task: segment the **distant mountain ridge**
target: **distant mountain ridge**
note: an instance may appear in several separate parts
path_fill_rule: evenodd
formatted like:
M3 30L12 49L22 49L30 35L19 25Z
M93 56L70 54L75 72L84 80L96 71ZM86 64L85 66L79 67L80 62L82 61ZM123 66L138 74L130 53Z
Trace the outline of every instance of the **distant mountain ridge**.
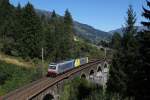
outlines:
M74 21L74 31L76 35L82 38L88 39L89 40L93 42L100 40L110 40L111 38L111 34L107 32L106 32L96 29L89 25L80 23L81 22ZM37 9L36 12L38 15L42 16L43 15L47 17L48 18L50 18L52 14L52 12L41 10ZM59 14L58 16L60 16Z
M109 33L113 35L115 32L120 33L122 36L123 34L123 29L125 28L117 28L119 29L109 31ZM139 32L143 30L146 30L147 28L143 26L136 26L137 31Z
M103 40L107 40L111 39L111 37L110 33L106 32L96 29L91 26L77 22L74 22L74 27L75 33L79 36L83 37L87 39L89 39L94 42L95 41Z

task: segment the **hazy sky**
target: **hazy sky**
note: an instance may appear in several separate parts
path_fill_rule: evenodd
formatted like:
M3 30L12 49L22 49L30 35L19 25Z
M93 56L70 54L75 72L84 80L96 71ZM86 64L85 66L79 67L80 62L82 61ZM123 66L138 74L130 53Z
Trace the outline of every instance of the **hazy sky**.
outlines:
M120 28L124 23L127 10L129 4L132 4L134 9L137 14L137 25L140 25L140 21L144 19L141 17L142 9L142 5L145 5L145 1L147 0L10 0L12 4L17 5L19 1L22 4L20 5L24 5L29 1L33 4L35 8L51 11L54 9L58 14L63 15L65 10L68 8L72 15L74 19L75 20L83 23L88 24L94 27L95 28L106 31L113 30L117 28Z

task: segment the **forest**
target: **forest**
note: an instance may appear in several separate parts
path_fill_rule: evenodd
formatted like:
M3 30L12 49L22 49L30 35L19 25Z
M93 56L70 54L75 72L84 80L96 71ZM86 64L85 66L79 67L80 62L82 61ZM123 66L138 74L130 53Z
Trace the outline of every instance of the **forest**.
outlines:
M150 6L150 2L146 1L148 7L143 7L142 17L146 19L140 23L146 28L146 29L139 32L138 33L135 27L136 21L137 21L136 14L134 11L132 6L130 5L128 9L127 14L125 26L125 29L122 31L125 33L121 37L119 33L115 33L112 38L112 44L114 51L112 62L110 69L109 75L109 79L107 83L107 89L108 93L115 95L120 100L149 100L150 98L149 94L150 94L149 88L150 88L149 84L150 78L150 20L149 22L150 16L150 9L149 11Z
M59 16L55 13L55 11L52 12L51 18L47 18L47 17L43 15L39 16L36 12L36 10L31 3L28 2L23 8L19 3L17 7L15 7L9 3L9 0L1 0L0 7L0 51L5 53L5 54L14 56L18 57L18 56L23 58L26 59L32 59L36 58L40 59L41 57L41 53L42 47L44 50L44 57L46 60L53 61L58 61L67 59L72 58L87 56L90 56L90 52L92 52L91 54L96 50L97 53L98 49L95 48L94 48L85 42L81 41L74 41L75 36L73 28L73 20L71 14L68 9L66 10L64 15L63 17ZM92 51L91 48L93 48L93 49Z
M9 0L0 0L0 95L3 95L9 92L27 84L36 80L46 75L48 64L52 62L62 61L68 59L73 59L81 57L98 58L104 58L104 50L101 50L86 41L86 40L76 36L73 29L73 19L68 9L66 9L64 16L58 16L54 10L49 18L44 15L39 15L33 5L29 2L24 6L18 5L17 7L11 4ZM31 66L26 66L18 65L17 62L18 61L27 63L31 63ZM44 55L44 63L43 67L41 63L42 55L42 47L44 51L43 57ZM12 62L14 63L7 63Z

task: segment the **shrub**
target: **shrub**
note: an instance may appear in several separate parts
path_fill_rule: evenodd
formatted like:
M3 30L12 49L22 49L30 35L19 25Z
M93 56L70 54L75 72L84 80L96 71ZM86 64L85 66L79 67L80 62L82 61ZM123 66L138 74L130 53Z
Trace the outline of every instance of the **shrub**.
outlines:
M27 84L40 78L38 75L41 74L35 69L37 68L26 68L19 66L14 65L5 63L0 61L0 95L3 95L13 90L23 86L26 84Z

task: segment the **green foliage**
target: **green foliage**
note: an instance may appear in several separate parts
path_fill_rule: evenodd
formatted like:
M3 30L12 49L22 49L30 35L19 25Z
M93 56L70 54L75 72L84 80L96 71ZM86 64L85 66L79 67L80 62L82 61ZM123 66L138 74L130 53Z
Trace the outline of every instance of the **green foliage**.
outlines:
M13 48L13 44L14 40L13 37L15 34L15 16L14 12L15 12L14 8L9 2L9 0L1 0L0 9L1 7L0 12L0 39L3 44L2 46L4 46L0 49L2 50L9 54L11 54L11 53L10 49Z
M95 94L93 94L99 92L97 91L102 91L102 88L97 85L91 83L84 79L76 78L70 82L66 83L65 87L64 85L64 90L61 96L61 100L97 100L99 99L95 99L93 98L97 98L96 96L94 97ZM93 99L89 99L90 98L91 98Z
M73 35L74 37L73 30L73 20L71 15L68 9L65 11L64 20L64 24L63 22L64 28L64 33L63 31L64 36L62 40L62 44L64 44L64 46L62 46L62 51L61 51L64 55L64 57L68 57L66 58L72 57L72 52L74 44L73 45L74 40L72 39L74 39Z
M116 51L113 58L112 63L112 65L110 69L110 76L107 85L107 91L111 93L111 94L115 94L119 95L118 97L124 98L129 97L126 99L137 100L146 100L150 99L149 93L149 85L150 77L149 79L150 73L149 75L150 67L150 33L149 29L150 24L149 20L150 16L150 11L144 8L142 9L144 10L143 15L149 21L145 22L142 22L143 25L147 27L147 30L142 31L144 32L137 33L135 27L135 20L136 22L135 14L131 6L130 5L127 13L128 15L126 22L126 29L125 27L123 38L121 38L121 41L119 44L120 45L114 45L117 46ZM148 1L147 0L147 4L150 8L150 2ZM120 41L116 36L115 39L115 40ZM119 43L113 42L116 44L118 44Z
M61 54L61 50L60 46L64 44L60 43L62 42L62 39L60 39L64 37L62 33L63 33L63 27L62 25L63 23L60 18L56 15L55 11L53 11L50 21L47 27L46 32L45 43L46 55L48 58L51 57L51 60L54 61L61 60L61 59L63 55Z
M66 83L63 89L63 91L61 95L60 96L60 100L133 100L132 98L128 98L122 99L122 97L118 94L115 93L105 92L100 85L92 83L89 81L84 79L76 78L72 80L71 81Z
M18 55L25 57L30 56L31 58L35 57L39 57L39 48L41 48L40 44L41 38L41 26L40 20L36 14L32 5L28 3L23 10L18 4L18 7L16 8L12 6L9 2L9 0L2 0L2 4L0 6L1 10L0 8L0 31L1 39L3 44L2 51L3 51L7 54L11 55L20 56Z
M127 14L126 27L124 31L124 34L122 38L117 34L115 34L112 41L113 41L114 45L113 45L116 50L116 51L114 54L112 62L112 65L110 69L110 76L107 85L108 85L107 90L107 91L118 94L122 97L121 98L129 97L129 98L134 96L134 91L135 93L134 86L135 82L134 79L136 76L135 72L136 73L138 62L138 43L136 39L137 31L136 33L135 24L136 20L134 11L133 10L131 5L130 4Z
M71 14L68 9L65 12L64 17L61 17L56 14L54 10L52 13L51 18L48 18L44 15L38 16L32 4L28 3L22 8L19 3L17 7L12 6L9 2L9 0L3 0L1 1L0 10L0 36L1 34L0 41L0 50L9 55L23 57L24 59L28 59L41 58L41 49L44 48L44 58L48 61L53 62L63 60L70 58L73 58L87 56L94 58L94 57L98 58L98 56L103 56L103 52L102 52L95 47L90 46L90 44L83 43L79 42L75 42L74 39L73 20Z
M134 81L136 81L135 86L134 90L135 89L136 90L134 94L135 95L135 99L141 99L146 100L150 99L150 95L149 95L150 93L149 88L150 88L149 84L150 78L150 20L149 22L150 16L150 9L149 11L150 5L150 1L148 0L146 0L148 8L143 7L143 12L142 16L146 19L148 20L146 21L142 21L143 26L147 27L147 30L143 30L145 31L139 33L137 37L138 37L139 45L139 60L138 69L136 71L136 76L138 77L135 77Z
M97 43L97 45L109 48L110 47L110 43L108 41L102 40L101 41Z
M41 74L35 69L37 68L25 68L18 66L10 64L5 63L0 61L0 72L1 70L0 75L0 95L3 95L11 91L29 83L38 79L39 78L39 74Z
M99 58L103 58L104 56L104 51L100 49L97 48L97 47L90 45L92 44L86 43L83 41L79 41L75 42L75 44L74 49L72 55L73 53L73 58L82 57L87 56L92 59L93 57L93 59L96 58L94 59Z
M22 28L22 32L20 34L20 39L18 36L19 41L18 39L19 44L19 48L21 55L21 56L26 57L28 56L32 58L37 57L42 57L40 56L41 48L41 42L42 38L41 29L41 23L39 17L37 16L35 11L33 7L29 2L22 10L22 18L21 22Z
M114 33L112 37L112 39L111 44L113 49L119 49L121 46L121 37L119 33Z
M73 39L73 29L72 31L73 24L72 24L73 22L70 14L68 10L66 13L68 14L65 14L64 18L62 18L56 15L55 11L53 11L51 17L51 19L50 19L48 24L47 25L45 24L46 25L45 32L45 38L44 36L45 42L45 56L52 61L57 61L67 59L72 57L73 43L74 42Z

